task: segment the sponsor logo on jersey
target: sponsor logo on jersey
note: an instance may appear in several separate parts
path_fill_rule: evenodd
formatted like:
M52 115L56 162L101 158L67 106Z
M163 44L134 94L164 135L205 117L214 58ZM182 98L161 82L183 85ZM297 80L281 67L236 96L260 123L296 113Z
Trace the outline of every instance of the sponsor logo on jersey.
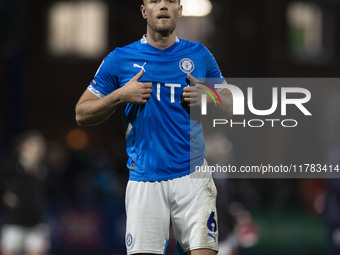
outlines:
M214 234L210 233L208 233L208 236L213 238L214 242L216 242L216 236L215 238Z
M134 63L133 66L134 67L142 69L145 73L146 71L144 67L147 63L146 61L142 66L138 64Z
M191 59L187 58L184 58L179 62L179 66L181 70L185 73L191 73L194 69L195 68L194 63Z

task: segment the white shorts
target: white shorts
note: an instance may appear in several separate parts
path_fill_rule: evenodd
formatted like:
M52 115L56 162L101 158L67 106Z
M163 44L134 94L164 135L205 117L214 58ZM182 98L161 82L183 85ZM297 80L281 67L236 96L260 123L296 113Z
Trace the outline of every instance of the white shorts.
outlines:
M218 245L217 216L216 207L216 201L217 191L213 180L210 174L207 176L198 178L192 177L193 174L167 181L151 182L145 182L129 181L127 186L126 195L126 208L127 216L126 239L127 254L145 253L164 254L169 236L170 225L172 226L175 239L179 242L185 252L203 248L218 251Z
M50 247L50 234L49 227L44 224L39 224L32 227L25 227L14 225L4 225L2 229L1 242L1 248L3 251L10 252L33 251L48 251Z

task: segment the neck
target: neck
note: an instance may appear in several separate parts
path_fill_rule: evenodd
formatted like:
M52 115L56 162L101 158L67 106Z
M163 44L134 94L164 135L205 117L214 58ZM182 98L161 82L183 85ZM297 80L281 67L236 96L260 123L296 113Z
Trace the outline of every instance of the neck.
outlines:
M168 48L173 45L176 41L176 33L174 32L168 35L163 35L157 32L151 31L151 29L147 29L147 43L154 47L162 50Z

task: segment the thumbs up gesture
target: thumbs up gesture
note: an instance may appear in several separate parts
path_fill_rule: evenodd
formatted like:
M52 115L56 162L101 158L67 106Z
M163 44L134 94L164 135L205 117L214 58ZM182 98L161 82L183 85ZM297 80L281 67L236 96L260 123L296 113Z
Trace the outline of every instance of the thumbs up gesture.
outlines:
M152 83L150 82L139 82L139 80L143 75L144 71L142 70L135 76L126 84L120 89L121 94L121 98L123 101L135 104L144 104L147 102L151 95L152 91Z

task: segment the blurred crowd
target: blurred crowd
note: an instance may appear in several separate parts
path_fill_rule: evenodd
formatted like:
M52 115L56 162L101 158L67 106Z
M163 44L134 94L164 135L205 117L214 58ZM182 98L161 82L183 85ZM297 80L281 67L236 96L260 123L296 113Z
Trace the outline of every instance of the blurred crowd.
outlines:
M124 159L116 158L103 148L78 150L73 150L60 143L48 141L40 131L29 130L15 137L7 148L2 148L1 154L0 183L1 204L0 211L0 223L2 227L1 248L3 255L20 254L20 251L24 251L28 254L45 254L49 251L62 252L74 252L115 251L123 255L124 243L120 240L124 240L124 191L127 175L118 175L125 164ZM118 239L117 242L113 241L109 242L108 239Z
M40 131L28 130L14 137L9 145L1 148L0 188L1 200L0 214L1 234L1 255L31 254L125 254L124 236L125 228L124 191L128 172L125 168L125 159L103 148L84 148L80 150L72 149L61 143L48 141ZM269 180L253 179L230 179L222 175L215 175L215 181L219 192L218 201L220 244L220 255L253 254L246 249L261 244L261 239L265 233L261 222L257 222L256 212L274 211L297 212L309 217L315 217L321 219L325 228L324 236L328 247L326 250L332 255L339 254L340 238L340 181L336 179L323 180L315 179L273 179ZM207 150L209 163L235 163L232 143L222 134L216 133L214 137L207 137ZM337 164L339 160L340 150L340 136L330 148L326 158L327 162ZM170 239L167 254L177 254L176 240ZM309 254L301 252L292 254ZM209 146L211 140L214 147Z

